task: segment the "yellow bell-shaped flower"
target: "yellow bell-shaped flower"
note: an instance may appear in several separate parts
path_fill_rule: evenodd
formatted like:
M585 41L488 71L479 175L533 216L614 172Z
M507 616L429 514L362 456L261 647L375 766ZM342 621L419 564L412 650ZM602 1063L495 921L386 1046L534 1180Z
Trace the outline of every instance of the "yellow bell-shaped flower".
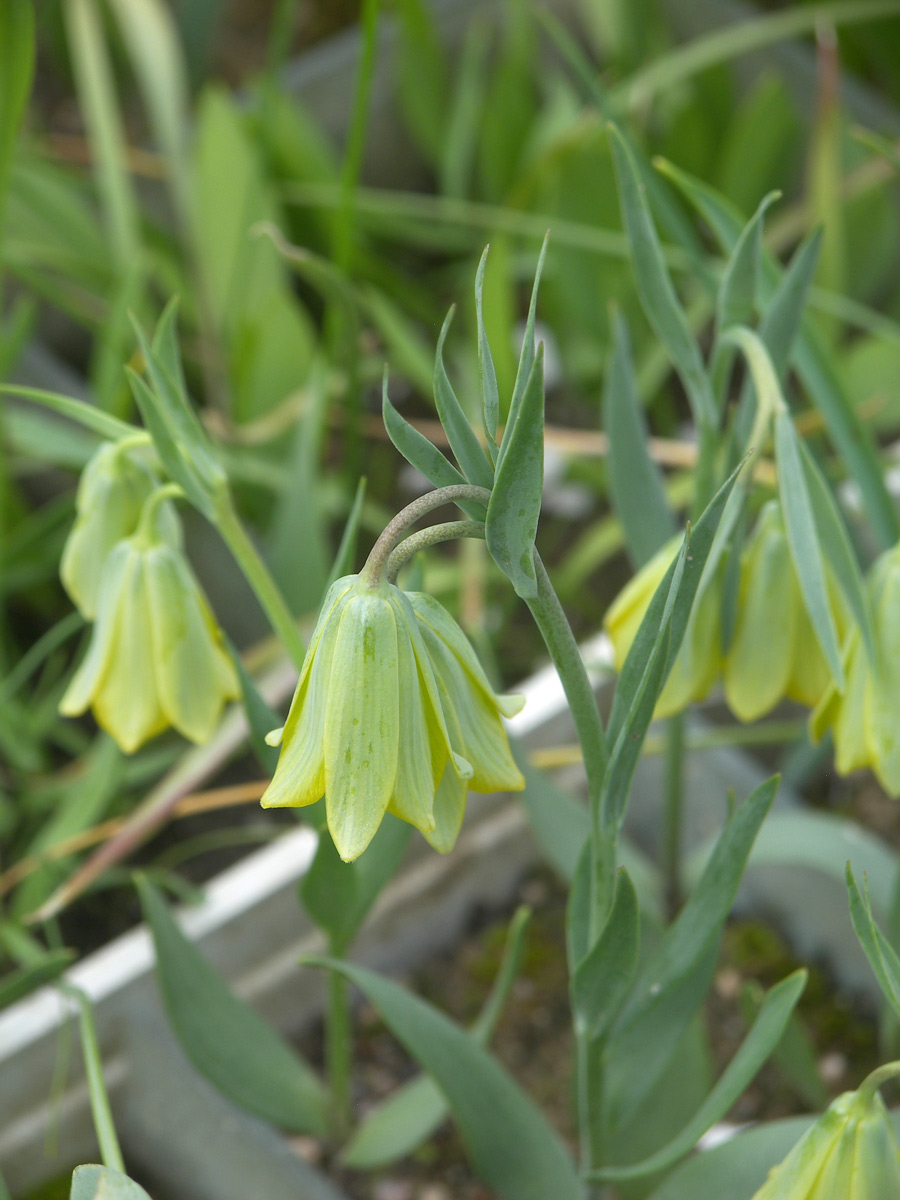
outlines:
M115 443L105 442L97 449L83 470L76 495L76 518L63 551L60 567L61 580L72 601L85 618L93 621L97 616L99 588L104 565L115 544L136 532L144 503L161 483L154 466L155 455L148 435L138 434ZM175 545L179 545L179 526L174 509L167 501L161 508L159 520L166 535Z
M74 676L60 704L61 714L74 717L91 708L97 721L129 754L170 725L191 740L202 744L211 737L226 701L239 697L240 689L235 669L208 604L181 551L171 544L170 518L165 514L167 489L160 489L146 502L136 534L117 542L106 558L99 580L96 621L86 656Z
M841 775L863 767L871 768L886 792L895 797L900 796L900 727L897 715L900 702L900 622L896 619L900 608L900 549L899 545L881 556L872 569L867 585L871 606L875 654L874 663L870 661L858 628L854 625L845 637L842 649L845 688L842 694L832 682L810 718L810 735L817 741L829 727L834 738L836 768Z
M791 556L779 503L774 500L764 507L742 556L737 615L733 634L725 659L723 673L725 698L732 712L742 721L755 721L786 698L814 708L831 682L831 674L807 613ZM829 596L839 636L847 626L846 610L836 587L831 586Z
M889 1117L875 1085L886 1069L873 1073L858 1091L840 1095L793 1148L783 1162L772 1170L766 1183L755 1193L753 1200L896 1200L900 1195L900 1154Z
M683 710L691 703L703 699L716 682L721 668L721 570L712 577L694 606L683 641L654 711L656 719L670 716ZM621 670L653 595L681 548L682 539L680 535L665 544L641 569L623 589L610 607L604 619L604 626L613 646L616 669Z
M383 579L372 584L361 576L347 576L335 582L326 596L305 659L285 726L269 736L270 743L282 746L276 772L260 803L265 807L305 806L325 796L328 827L341 858L351 862L366 849L387 811L417 827L438 850L447 851L454 844L463 815L467 789L490 791L522 788L525 782L513 761L499 714L511 715L521 707L521 698L495 696L464 635L441 606L427 596L408 594Z

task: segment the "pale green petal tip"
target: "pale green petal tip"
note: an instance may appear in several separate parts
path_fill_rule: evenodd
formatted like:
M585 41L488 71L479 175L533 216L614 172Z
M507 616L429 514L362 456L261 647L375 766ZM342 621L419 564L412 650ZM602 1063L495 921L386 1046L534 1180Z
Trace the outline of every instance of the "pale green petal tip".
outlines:
M284 726L283 726L269 732L265 737L265 743L271 747L278 747L282 741L284 733Z

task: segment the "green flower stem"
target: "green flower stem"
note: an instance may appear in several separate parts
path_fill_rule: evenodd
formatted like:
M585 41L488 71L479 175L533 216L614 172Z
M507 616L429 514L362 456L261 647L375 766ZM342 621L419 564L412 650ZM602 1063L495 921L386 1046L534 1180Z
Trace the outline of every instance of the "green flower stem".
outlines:
M386 572L392 552L403 535L417 520L445 504L470 500L487 505L491 493L486 489L468 484L458 484L430 491L409 504L394 517L376 541L360 574L374 588L380 586Z
M105 1166L124 1174L126 1169L116 1133L102 1071L102 1063L90 1001L80 989L68 984L61 984L61 990L78 1004L82 1051L87 1079L93 1120L102 1161Z
M611 906L615 882L617 851L617 831L603 829L600 820L600 801L608 757L604 730L593 688L573 633L541 559L535 550L534 560L538 594L528 605L559 675L567 698L581 747L587 779L591 819L590 855L591 869L590 942L598 936ZM576 1031L576 1062L579 1135L582 1166L588 1172L600 1161L602 1130L600 1106L602 1098L602 1049L591 1041L586 1030Z
M226 499L218 505L216 524L221 535L254 592L272 627L284 645L299 671L305 657L305 645L293 616L287 606L275 582L236 514L230 499Z
M896 1061L884 1065L870 1073L859 1087L858 1092L870 1101L875 1092L885 1083L900 1075L900 1062Z
M352 1046L347 978L335 971L329 971L326 1022L326 1067L330 1088L332 1135L337 1144L344 1142L351 1128L351 1100ZM341 949L331 946L331 953L339 958Z
M681 851L683 796L683 772L685 745L685 728L684 715L680 713L668 719L666 726L665 744L666 750L662 859L665 903L670 919L674 917L680 905L681 893Z
M385 576L390 583L395 583L399 573L418 552L441 542L462 538L485 538L485 527L481 522L468 520L451 522L435 525L411 535L394 548L387 561Z

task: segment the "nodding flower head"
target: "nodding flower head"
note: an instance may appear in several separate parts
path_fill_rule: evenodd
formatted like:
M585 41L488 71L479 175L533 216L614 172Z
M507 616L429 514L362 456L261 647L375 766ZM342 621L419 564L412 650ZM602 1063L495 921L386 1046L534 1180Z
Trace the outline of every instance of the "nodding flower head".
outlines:
M840 693L834 683L830 684L810 718L810 734L817 741L829 727L833 732L836 768L841 775L865 767L871 768L886 792L895 797L900 796L900 735L897 716L897 698L900 693L900 627L896 618L900 607L900 548L900 544L877 559L868 578L867 587L871 608L875 655L871 661L858 627L854 625L845 637L842 648L842 661L845 677L845 690Z
M285 726L270 735L269 741L282 747L275 774L261 801L264 807L305 806L325 797L328 828L342 859L352 861L366 849L387 811L415 826L441 852L453 847L463 816L467 791L519 790L525 783L512 758L501 715L513 715L521 706L521 698L495 696L463 632L437 602L424 595L405 592L387 581L353 575L337 580L326 595L305 659Z
M160 484L161 480L154 467L155 454L147 436L139 434L114 443L106 442L99 447L83 470L76 495L76 518L63 551L60 568L61 580L72 601L85 618L93 620L97 617L100 582L105 562L116 544L136 532L144 503ZM179 545L179 525L174 508L166 501L159 514L159 523L164 536L175 545Z
M779 503L772 501L763 509L742 557L738 604L734 630L724 664L724 687L727 704L741 721L755 721L786 698L814 708L831 682L831 674L808 615L791 556ZM848 626L846 610L837 587L829 582L829 599L839 633Z
M88 650L59 705L63 715L76 716L91 708L97 721L126 752L131 752L170 725L195 743L209 741L226 701L239 697L240 690L235 670L207 601L180 550L171 542L170 514L166 513L168 489L160 489L146 502L136 534L118 541L107 555L99 578L96 620Z
M900 1196L900 1154L890 1119L877 1090L876 1079L893 1068L879 1068L857 1091L841 1094L811 1127L780 1164L772 1170L765 1184L755 1193L753 1200L883 1200Z

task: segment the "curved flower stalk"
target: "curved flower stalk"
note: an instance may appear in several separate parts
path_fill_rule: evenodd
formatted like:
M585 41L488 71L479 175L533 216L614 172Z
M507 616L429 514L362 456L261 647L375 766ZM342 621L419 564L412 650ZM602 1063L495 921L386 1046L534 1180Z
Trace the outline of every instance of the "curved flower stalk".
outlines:
M722 664L721 641L721 571L717 571L697 602L682 644L654 711L655 718L663 718L680 712L691 703L704 699L718 678ZM653 595L680 550L683 538L679 535L666 543L642 568L625 587L610 607L604 619L604 626L613 644L616 668L621 670Z
M522 698L495 695L462 631L439 604L426 595L406 593L382 577L373 583L365 572L337 580L327 594L309 646L285 726L269 735L270 744L283 746L275 774L260 803L265 807L306 806L325 796L328 827L341 858L351 862L365 850L388 811L419 829L436 849L448 852L455 842L463 816L467 791L520 790L525 784L511 754L501 715L510 716L521 709Z
M115 442L103 442L83 469L76 495L76 518L63 551L60 568L61 581L74 604L86 619L93 620L97 617L100 582L104 565L116 543L136 532L144 503L162 482L154 466L156 455L148 435L137 434ZM167 502L160 507L159 524L167 539L175 546L180 546L180 530L174 508Z
M174 489L164 486L146 500L136 533L115 543L100 573L97 597L97 617L88 651L60 703L62 715L77 716L91 708L97 721L128 754L170 725L191 740L202 744L211 737L226 702L240 696L236 672L210 608L181 551L171 540L171 513L167 513L167 499Z
M755 1193L753 1200L880 1200L900 1196L900 1152L888 1114L877 1090L880 1083L900 1070L900 1064L890 1064L871 1074L858 1091L845 1093L837 1098L794 1147L780 1165L774 1168L765 1184Z
M791 556L780 504L772 500L763 509L742 556L737 615L733 635L725 658L723 676L725 697L731 711L742 721L754 721L768 712L785 698L812 708L819 702L831 682L831 674L809 618ZM846 632L850 620L837 586L829 586L829 601L840 637Z
M874 565L867 583L873 616L874 660L870 662L859 629L854 625L845 638L841 651L846 685L843 694L831 683L810 718L810 733L814 740L819 740L828 728L833 731L836 768L841 775L866 766L872 769L885 791L895 797L900 796L900 738L897 721L897 699L900 694L900 627L896 618L900 607L900 549L899 545L880 557Z

